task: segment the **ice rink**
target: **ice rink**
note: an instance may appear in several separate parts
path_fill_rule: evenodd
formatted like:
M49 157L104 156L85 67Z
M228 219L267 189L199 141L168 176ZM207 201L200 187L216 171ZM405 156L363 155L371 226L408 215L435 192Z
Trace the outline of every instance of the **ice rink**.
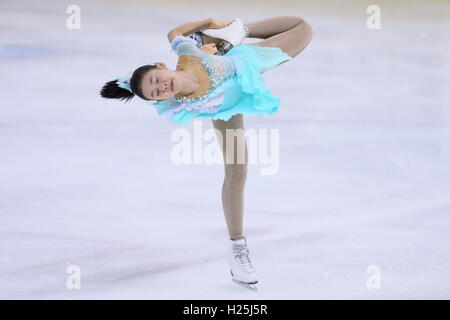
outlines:
M305 1L270 1L228 2L195 1L195 6L186 1L7 1L0 1L0 86L2 95L0 106L0 299L417 299L450 299L450 1ZM293 60L263 75L270 90L282 100L278 115L245 118L245 128L280 130L279 173L272 175L260 175L261 164L250 165L246 186L245 232L253 262L261 278L257 292L242 288L231 281L226 258L228 243L220 196L224 169L218 164L176 165L171 162L171 134L178 126L157 115L153 107L138 99L127 104L100 98L99 91L104 83L133 71L136 67L162 60L173 70L178 57L171 52L166 35L169 30L183 23L210 18L227 21L239 16L245 23L276 15L298 15L309 21L316 32L310 46ZM366 7L377 3L381 9L381 30L368 30ZM68 29L66 8L74 3L81 8L81 29ZM75 265L81 269L81 289L69 289L67 267ZM211 127L211 120L197 120L205 130Z

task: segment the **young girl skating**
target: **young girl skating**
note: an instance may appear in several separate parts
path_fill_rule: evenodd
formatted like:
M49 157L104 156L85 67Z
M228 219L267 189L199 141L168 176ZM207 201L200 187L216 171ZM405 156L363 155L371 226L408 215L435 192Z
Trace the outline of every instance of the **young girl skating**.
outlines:
M233 279L242 283L251 285L258 283L258 277L249 257L249 252L243 230L244 200L244 188L247 175L248 155L244 132L243 115L272 115L278 112L280 99L272 95L261 78L261 74L297 56L308 44L312 37L312 27L298 16L277 16L245 24L238 17L230 22L222 22L212 19L208 19L184 24L170 31L167 36L172 48L179 58L176 70L171 70L162 62L157 62L153 65L145 65L135 70L130 77L121 77L105 84L101 91L102 97L119 99L127 101L136 95L152 103L158 113L181 125L188 124L193 118L210 118L216 130L225 165L225 176L222 189L222 204L230 240L230 251L228 257L228 262ZM227 129L235 134L233 149L226 143ZM259 38L264 40L249 44L241 44L245 38ZM245 150L244 161L238 161L241 157L239 150Z

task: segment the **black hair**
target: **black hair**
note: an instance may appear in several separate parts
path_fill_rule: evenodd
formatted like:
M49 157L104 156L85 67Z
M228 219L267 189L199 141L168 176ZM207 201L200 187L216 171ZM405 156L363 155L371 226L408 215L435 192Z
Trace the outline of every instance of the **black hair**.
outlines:
M151 100L144 97L141 88L140 84L143 77L146 72L155 68L155 65L145 65L138 68L134 71L132 76L130 80L130 85L131 93L129 90L122 88L118 86L118 79L113 80L106 83L100 91L100 95L105 98L114 99L125 100L125 103L131 99L136 95L141 98L145 100Z

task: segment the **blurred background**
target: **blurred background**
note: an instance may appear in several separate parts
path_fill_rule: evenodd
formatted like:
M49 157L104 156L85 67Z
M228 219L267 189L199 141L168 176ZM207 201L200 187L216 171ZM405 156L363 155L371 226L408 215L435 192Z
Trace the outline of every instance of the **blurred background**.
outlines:
M0 298L7 299L233 299L407 299L450 298L450 118L449 1L260 1L47 1L0 1L0 89L2 94L0 110ZM315 33L311 44L296 58L262 75L273 94L281 98L280 112L273 116L245 118L245 128L280 130L280 169L278 175L260 176L260 165L250 165L246 188L245 231L255 267L261 276L258 292L247 291L231 282L225 256L228 244L220 197L224 168L219 165L174 165L169 158L173 145L171 134L178 126L157 115L152 106L136 98L128 103L103 99L98 95L103 83L128 74L141 65L162 61L174 70L178 58L171 52L166 34L180 24L210 18L227 21L239 16L245 23L278 15L299 15L313 26ZM68 267L74 265L81 269L81 288L75 291L67 287ZM368 29L369 5L380 6L381 29ZM80 7L80 29L66 27L71 5ZM211 127L211 121L201 119L204 130Z

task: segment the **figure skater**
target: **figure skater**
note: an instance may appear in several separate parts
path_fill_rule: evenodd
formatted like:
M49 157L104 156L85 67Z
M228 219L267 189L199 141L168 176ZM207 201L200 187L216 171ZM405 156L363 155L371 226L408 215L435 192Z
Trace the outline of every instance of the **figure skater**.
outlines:
M274 114L278 111L280 99L272 95L261 78L261 74L296 57L309 43L312 37L312 28L305 20L296 16L277 16L245 24L239 18L226 22L209 19L184 24L170 31L167 36L173 50L179 57L176 70L171 70L162 62L157 62L153 65L145 65L135 70L130 77L121 77L105 84L101 91L103 97L128 101L136 95L154 105L159 115L167 115L168 119L181 125L188 124L193 118L210 118L216 131L225 166L225 174L222 190L222 204L230 242L230 249L228 260L232 279L244 284L253 285L258 282L258 276L251 262L243 229L244 201L244 190L247 174L248 156L243 123L243 115L255 115ZM234 133L233 139L234 147L230 147L226 142L226 130ZM245 38L258 38L263 40L249 44L241 44ZM238 164L239 150L244 150L245 154L244 161Z

